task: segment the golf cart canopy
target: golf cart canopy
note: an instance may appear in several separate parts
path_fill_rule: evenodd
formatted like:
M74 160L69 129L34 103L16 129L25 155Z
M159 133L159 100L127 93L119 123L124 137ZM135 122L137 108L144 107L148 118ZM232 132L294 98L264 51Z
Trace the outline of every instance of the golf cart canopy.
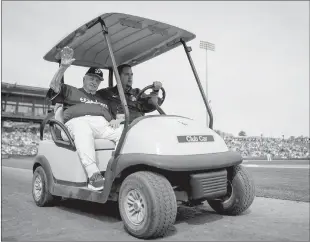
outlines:
M47 53L44 57L45 60L60 63L60 52L65 45L73 48L75 61L72 65L88 67L98 67L104 69L108 69L112 68L112 61L110 57L109 49L103 34L103 29L99 21L104 22L106 29L110 38L115 60L117 65L124 64L129 64L134 66L162 54L182 44L180 40L187 42L195 38L195 35L185 30L164 23L140 17L119 13L106 13L85 24L70 34L62 40Z

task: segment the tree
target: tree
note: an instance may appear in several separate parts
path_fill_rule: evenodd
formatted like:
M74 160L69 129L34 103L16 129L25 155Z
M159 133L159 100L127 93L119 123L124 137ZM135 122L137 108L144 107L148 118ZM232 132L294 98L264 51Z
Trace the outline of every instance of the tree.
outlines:
M238 135L241 136L246 136L246 135L245 131L240 131Z

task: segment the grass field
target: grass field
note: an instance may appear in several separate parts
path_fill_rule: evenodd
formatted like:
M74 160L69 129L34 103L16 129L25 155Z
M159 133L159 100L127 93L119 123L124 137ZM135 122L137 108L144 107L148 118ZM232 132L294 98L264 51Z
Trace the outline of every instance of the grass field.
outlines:
M298 201L309 202L309 169L298 169L264 168L247 168L253 175L256 187L256 195L260 197L265 197L281 199L286 200Z

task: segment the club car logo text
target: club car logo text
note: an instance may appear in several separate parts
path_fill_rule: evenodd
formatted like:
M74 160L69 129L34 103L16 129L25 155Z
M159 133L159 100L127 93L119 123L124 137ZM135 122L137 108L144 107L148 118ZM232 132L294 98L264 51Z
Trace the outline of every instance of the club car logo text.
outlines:
M180 143L184 143L189 142L193 143L194 142L209 142L214 141L214 137L211 135L189 135L185 136L177 136L179 144Z

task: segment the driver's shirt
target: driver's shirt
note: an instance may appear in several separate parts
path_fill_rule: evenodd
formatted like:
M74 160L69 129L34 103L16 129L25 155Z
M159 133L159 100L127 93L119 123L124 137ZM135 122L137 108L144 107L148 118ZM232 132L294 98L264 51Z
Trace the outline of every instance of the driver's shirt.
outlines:
M124 94L126 99L130 117L129 120L130 123L135 119L139 117L144 116L144 113L148 111L144 107L147 101L147 100L140 99L142 100L137 102L136 97L140 91L140 89L138 88L131 88L127 90L126 90ZM110 108L113 118L116 118L116 114L122 114L124 113L122 105L118 91L117 86L112 87L103 89L97 91L97 94L104 98L109 100L110 102ZM145 96L142 93L142 98Z
M64 123L70 120L70 119L87 115L96 116L101 116L105 118L108 122L112 120L110 105L110 101L97 94L92 94L88 93L82 88L77 88L66 84L62 84L59 94L50 88L46 96L54 103L62 103L64 110Z

